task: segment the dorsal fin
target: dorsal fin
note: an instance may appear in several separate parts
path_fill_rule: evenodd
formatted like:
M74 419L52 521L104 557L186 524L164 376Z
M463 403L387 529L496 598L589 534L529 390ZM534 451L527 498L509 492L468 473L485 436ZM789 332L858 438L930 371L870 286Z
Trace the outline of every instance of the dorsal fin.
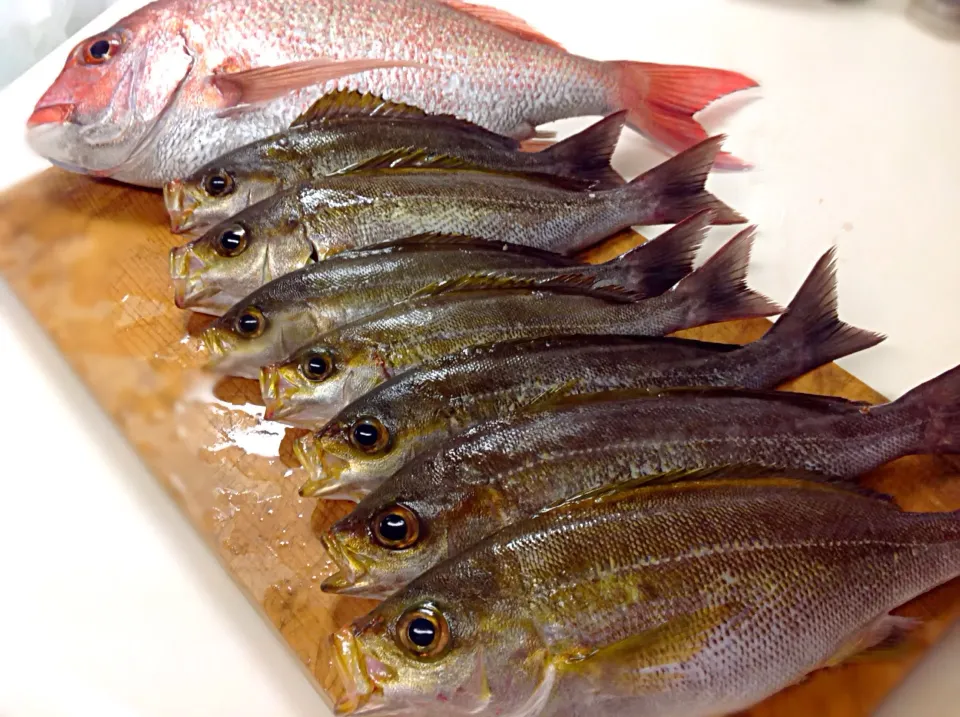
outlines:
M755 487L759 489L766 483L782 485L786 482L814 489L852 494L885 502L898 509L897 505L891 496L862 487L853 482L845 481L813 471L798 468L794 469L776 468L756 464L726 465L688 469L679 469L651 475L642 475L623 482L605 485L561 500L541 509L538 513L545 513L582 503L589 504L620 500L641 489L665 488L678 483L705 481L738 480L756 481Z
M667 387L660 390L658 394L662 396L681 395L692 395L709 399L736 398L750 398L782 403L796 407L822 411L828 414L841 414L856 411L868 411L873 407L869 402L847 399L843 397L776 390L732 387Z
M865 402L851 400L839 397L784 391L730 387L668 387L653 388L624 388L559 397L550 405L551 410L555 410L599 402L611 403L615 402L688 396L707 400L716 399L745 398L780 403L821 412L825 415L842 415L871 409L871 405Z
M320 98L292 123L291 127L307 127L329 121L371 118L415 121L422 124L445 125L458 128L471 133L483 136L487 142L501 146L505 150L520 150L520 142L513 138L496 133L469 121L450 114L432 114L414 105L385 99L377 94L346 90L339 90L326 94Z
M337 171L335 175L375 172L387 170L416 172L428 170L458 170L519 178L571 191L584 191L590 189L594 183L590 180L538 172L498 170L472 163L465 159L445 154L438 154L426 148L416 147L403 147L390 150Z
M507 12L494 7L464 2L463 0L439 0L450 7L470 15L479 20L486 22L512 34L524 40L535 42L562 50L566 49L560 44L531 27L526 21Z
M508 254L541 259L555 266L564 267L574 267L585 266L582 262L568 256L545 250L509 242L488 240L480 237L454 233L428 232L408 237L366 246L352 251L356 254L394 249L400 251L404 249L444 249L457 248L491 252L499 255Z
M427 149L414 147L403 147L389 150L379 155L356 163L336 172L336 174L356 173L370 171L405 169L475 169L476 167L463 159L444 154L437 154Z
M292 123L291 127L301 126L335 118L352 117L403 117L424 118L429 115L420 108L403 103L388 100L371 93L363 93L353 90L338 90L322 96Z
M434 283L422 288L411 295L410 300L452 293L492 290L520 290L580 293L618 303L632 303L635 299L632 293L620 287L612 286L595 287L596 278L579 274L574 272L544 280L514 276L500 272L467 274L459 278Z
M660 389L652 388L634 387L636 388L621 388L573 394L568 392L549 396L545 396L533 403L528 404L521 409L524 413L542 412L547 410L554 411L563 410L596 403L611 403L647 399L654 399L660 396L662 392Z
M622 334L564 334L553 336L496 341L467 348L455 357L457 361L475 356L510 355L523 351L560 350L571 347L576 348L604 348L639 347L659 344L666 345L684 345L719 354L740 350L744 347L738 344L716 343L676 337L668 337Z

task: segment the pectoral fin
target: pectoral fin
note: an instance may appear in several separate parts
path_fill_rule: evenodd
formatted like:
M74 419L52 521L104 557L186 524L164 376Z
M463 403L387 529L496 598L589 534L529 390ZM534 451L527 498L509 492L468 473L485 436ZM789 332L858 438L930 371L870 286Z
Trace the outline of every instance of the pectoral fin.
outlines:
M309 60L215 75L212 79L213 84L220 90L228 104L233 107L267 101L301 89L371 70L405 67L421 67L421 63L371 58L361 58L345 60L337 60L329 58L317 58Z
M600 680L622 692L631 693L657 685L662 686L683 677L684 664L693 659L706 645L713 632L744 610L739 603L705 607L692 613L678 615L660 625L599 649L574 651L558 658L558 668L563 671L576 673L592 681Z

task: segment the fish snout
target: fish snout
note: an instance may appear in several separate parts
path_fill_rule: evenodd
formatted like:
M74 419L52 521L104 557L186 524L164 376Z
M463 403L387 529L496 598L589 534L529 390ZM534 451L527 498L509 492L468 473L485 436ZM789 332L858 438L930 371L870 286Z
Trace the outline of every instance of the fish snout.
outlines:
M184 183L179 180L171 180L164 185L163 193L165 206L170 218L171 231L176 234L185 233L196 226L193 216L198 203L186 190Z
M356 491L343 484L340 477L349 464L346 460L318 448L312 434L308 434L294 443L294 454L310 477L300 489L299 493L303 497L359 501L360 497Z
M170 255L170 274L173 282L175 303L178 308L183 309L190 308L202 300L217 293L216 289L205 288L200 273L206 264L198 257L189 245L173 248Z
M260 371L260 379L261 391L265 406L264 420L283 420L292 415L298 413L297 401L293 400L300 390L298 384L287 377L285 367L272 365L263 367Z
M261 368L260 377L261 394L264 401L265 407L264 420L274 420L277 416L282 415L283 408L281 398L281 378L279 367L275 366L266 366Z
M76 111L76 105L65 103L58 104L38 105L28 119L27 124L28 129L43 125L54 124L60 124L68 122L72 120Z
M366 707L374 695L380 691L367 669L369 658L362 651L351 626L346 626L333 635L332 639L335 657L334 662L345 690L344 696L340 698L335 707L335 713L339 715L354 714Z
M201 337L202 343L208 355L208 368L214 368L222 362L229 350L229 346L222 336L222 332L217 326L212 326L202 332Z
M349 594L351 590L359 588L358 581L366 575L366 570L360 562L353 558L340 542L327 532L319 537L324 549L339 571L327 577L321 584L321 591L342 594Z

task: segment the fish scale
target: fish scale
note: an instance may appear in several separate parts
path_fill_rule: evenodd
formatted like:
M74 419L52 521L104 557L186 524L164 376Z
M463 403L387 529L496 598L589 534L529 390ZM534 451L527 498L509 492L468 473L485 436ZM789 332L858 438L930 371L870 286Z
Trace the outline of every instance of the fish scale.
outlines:
M404 370L468 348L497 341L604 332L612 334L660 335L702 324L779 312L779 308L747 287L744 280L753 235L748 230L731 240L703 265L678 283L670 292L638 302L624 301L622 294L586 289L563 282L516 288L499 283L479 289L457 286L411 299L332 331L305 345L283 363L262 368L261 383L267 417L309 423L329 420L351 401ZM329 356L330 370L320 377L311 377L301 369L316 355Z
M410 461L470 427L534 410L562 397L626 389L658 389L687 386L734 386L748 388L772 388L825 362L879 343L883 337L839 322L832 250L820 259L782 317L762 339L743 347L674 339L584 335L511 342L502 341L429 363L398 375L355 401L315 434L301 439L297 452L310 476L302 494L313 496L347 496L370 491ZM353 425L374 417L390 436L387 449L373 453L356 448L351 439ZM324 470L320 456L333 455L349 464L335 476ZM670 237L670 232L651 245Z
M518 27L517 19L485 12L469 5L428 0L220 0L214 3L191 0L158 0L126 17L105 33L87 39L71 53L61 75L42 97L28 123L28 141L37 152L72 170L106 175L124 181L153 187L185 175L228 151L283 130L321 95L334 90L356 90L411 104L431 113L453 114L500 133L525 139L540 124L566 117L604 114L621 109L630 110L629 123L661 144L680 151L706 136L692 115L718 97L757 84L738 72L631 62L600 62L572 55ZM122 40L121 52L102 62L88 63L83 52L102 37ZM86 130L101 126L111 141L97 140ZM136 108L111 118L110 105ZM743 167L743 163L724 154L724 166ZM110 96L129 77L135 80L117 96Z
M354 511L334 525L324 537L328 544L336 544L340 571L323 584L328 591L377 596L388 594L424 571L510 524L557 504L608 486L656 481L662 473L675 479L693 471L733 472L751 470L809 471L822 478L848 480L900 457L916 453L956 453L960 448L960 411L955 400L960 386L960 369L953 369L909 392L896 402L877 406L801 394L720 389L682 389L653 396L617 393L565 398L500 421L483 423L413 458L361 500ZM396 512L399 505L416 517L404 519L416 525L418 538L402 550L391 550L379 544L368 528L380 516Z
M542 690L530 717L606 716L709 717L747 708L827 663L844 645L892 609L960 573L960 521L955 514L913 514L900 512L895 505L843 490L774 477L754 482L731 479L628 490L567 505L515 524L425 574L337 637L396 670L397 679L378 679L372 702L389 705L403 701L425 715L439 715L435 695L452 687L471 670L468 655L482 649L489 698L475 715L508 714ZM410 670L412 658L397 649L389 627L403 610L426 602L437 605L453 631L452 647L431 666ZM466 580L484 574L482 596Z

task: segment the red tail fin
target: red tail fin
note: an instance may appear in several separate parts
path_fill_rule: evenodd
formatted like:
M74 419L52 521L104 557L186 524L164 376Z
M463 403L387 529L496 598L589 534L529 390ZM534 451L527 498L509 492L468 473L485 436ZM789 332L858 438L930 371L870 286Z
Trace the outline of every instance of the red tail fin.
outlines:
M708 137L706 130L694 119L694 115L719 98L734 92L758 86L757 82L739 73L723 70L698 67L622 61L613 63L617 68L619 97L610 106L629 110L628 124L649 138L674 151L683 150ZM752 166L728 153L721 153L715 166L725 169L744 169Z

